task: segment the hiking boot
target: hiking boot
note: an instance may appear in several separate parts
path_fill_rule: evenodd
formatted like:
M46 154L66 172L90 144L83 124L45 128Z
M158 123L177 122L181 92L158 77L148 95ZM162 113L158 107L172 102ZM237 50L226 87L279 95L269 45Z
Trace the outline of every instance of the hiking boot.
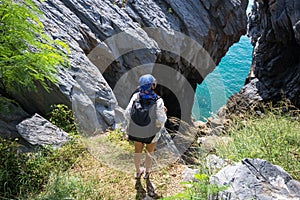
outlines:
M150 177L150 172L146 172L143 177L145 179L149 179Z
M140 179L143 173L144 173L144 169L140 169L140 172L137 172L135 173L135 177L136 179ZM145 175L146 175L146 174L145 173Z

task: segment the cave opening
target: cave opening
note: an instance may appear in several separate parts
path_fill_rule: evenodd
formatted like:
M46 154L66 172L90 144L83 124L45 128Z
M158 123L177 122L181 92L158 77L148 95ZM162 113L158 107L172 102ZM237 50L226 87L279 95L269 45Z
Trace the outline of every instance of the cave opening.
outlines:
M194 102L197 85L203 81L203 78L198 69L182 57L166 51L161 52L153 63L138 65L132 68L124 61L129 59L125 57L131 57L133 53L142 53L143 50L135 50L115 60L101 73L113 91L120 107L125 109L128 104L132 94L136 92L138 85L138 80L141 75L148 73L152 74L157 80L158 85L155 91L163 99L168 111L167 113L168 117L174 117L188 122L192 122L192 109Z

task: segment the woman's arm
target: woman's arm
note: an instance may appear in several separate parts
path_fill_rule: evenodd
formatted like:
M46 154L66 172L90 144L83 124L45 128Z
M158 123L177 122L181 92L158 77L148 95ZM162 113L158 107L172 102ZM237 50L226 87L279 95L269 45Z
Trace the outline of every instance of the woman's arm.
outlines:
M135 93L130 100L129 104L128 105L125 110L124 115L125 118L128 122L130 119L130 114L133 103L138 97L138 94L140 93Z
M157 100L157 107L156 111L157 117L157 121L156 121L158 125L163 126L167 119L164 103L162 98L161 98Z

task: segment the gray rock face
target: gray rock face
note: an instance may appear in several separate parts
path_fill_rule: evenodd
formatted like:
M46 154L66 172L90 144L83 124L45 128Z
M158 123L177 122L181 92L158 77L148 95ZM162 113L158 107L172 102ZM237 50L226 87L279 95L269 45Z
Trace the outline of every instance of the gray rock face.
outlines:
M20 135L33 146L41 146L50 145L55 148L55 147L59 147L71 139L69 135L65 132L54 125L36 113L34 116L29 119L27 119L18 124L16 127Z
M227 189L219 193L218 199L245 199L268 200L283 200L287 199L294 200L300 200L300 183L292 179L290 175L284 171L281 167L274 165L266 161L258 159L245 159L241 162L240 162L233 166L228 166L224 168L220 171L214 176L212 176L210 182L214 184L230 186Z
M220 0L216 1L189 1L171 0L129 1L123 4L119 1L105 0L99 1L89 0L85 1L77 0L49 0L41 3L36 2L46 16L43 21L47 33L55 39L60 39L67 42L71 48L70 62L71 68L60 72L60 84L53 87L52 93L47 93L40 88L38 93L14 95L30 113L38 112L43 114L49 111L49 105L57 103L63 103L71 106L76 99L76 107L82 115L78 117L83 119L84 127L91 131L96 129L103 130L108 126L113 126L115 116L116 100L110 88L102 77L101 72L113 90L115 85L124 74L134 67L150 63L160 63L172 67L177 71L182 72L194 89L215 66L209 66L205 73L195 73L195 68L191 62L181 58L181 54L173 55L162 50L155 37L141 28L147 27L158 28L167 31L177 31L186 35L204 47L214 62L218 63L230 46L235 42L239 40L240 36L246 32L246 14L247 0L235 1ZM160 91L172 115L180 115L179 105L174 102L175 97L163 87ZM123 85L123 91L127 91L125 95L118 95L117 99L122 107L126 105L133 87L136 87L136 78L141 74L135 74L135 82L130 86ZM125 41L130 45L124 47L128 49L124 54L118 53L124 49L116 39L113 43L107 43L107 39L119 33L124 33L128 36ZM187 100L181 104L188 105L180 110L187 116L191 113L193 98L181 91ZM96 47L104 49L105 56L91 57L92 64L86 56L91 53ZM132 51L132 41L143 44L143 49ZM185 42L177 42L173 49L184 49ZM175 78L179 89L183 88Z
M239 40L240 36L246 33L246 8L249 0L207 1L156 0L142 1L133 0L125 1L105 0L49 0L45 1L35 1L44 14L43 23L47 34L54 39L60 39L69 45L71 52L69 56L71 68L59 70L59 84L53 86L49 94L39 85L36 92L29 92L24 89L23 93L11 94L29 114L39 113L43 115L49 112L50 105L62 103L73 109L80 126L85 133L90 135L97 131L102 131L109 127L114 127L116 120L122 118L116 115L115 109L119 110L117 102L123 109L128 102L130 95L137 86L137 80L140 75L146 73L152 73L159 77L162 73L161 65L169 67L175 71L174 73L167 73L159 78L158 82L161 83L158 91L164 99L169 111L169 115L181 117L182 112L185 119L190 117L195 92L187 92L186 88L196 89L196 83L200 83L207 74L211 72L231 45ZM209 60L201 58L201 52L205 52L209 56ZM187 37L183 38L173 33L177 31ZM160 29L154 32L144 28ZM140 70L135 70L138 66L142 66ZM200 72L195 65L200 65ZM180 93L179 97L173 94ZM168 86L172 86L171 91Z
M142 64L155 62L157 64L150 67L150 72L157 76L160 86L157 91L165 101L168 108L168 114L185 120L188 116L190 117L194 93L189 94L187 87L196 88L196 83L201 83L205 76L213 70L215 66L233 43L239 40L240 36L245 33L246 20L245 15L245 11L248 1L183 1L177 0L139 1L133 0L122 6L122 13L131 19L126 23L132 27L141 27L142 31L138 31L138 35L141 35L146 44L143 50L122 53L120 57L114 57L118 61L109 66L103 74L110 85L115 89L116 83L122 75L126 76L126 72L131 69ZM133 92L137 85L138 74L130 75L135 78L135 82L126 79L125 83L131 83L132 87L127 89L129 94L115 94L121 107L125 107L128 102L128 97ZM199 56L199 50L186 39L188 38L203 47L210 59L206 64L203 60L207 60L205 55ZM113 48L119 50L111 52L121 52L124 47L123 42L114 44ZM119 23L120 19L104 16L114 25ZM176 71L172 73L169 71L165 73L161 65L170 67ZM155 52L146 57L151 61L145 62L145 58L141 59L146 52ZM176 31L186 36L182 38ZM182 81L181 75L188 81ZM161 30L152 31L157 27ZM139 72L144 74L146 70ZM112 45L108 44L110 50ZM192 60L198 57L195 62ZM156 44L150 47L148 46L152 44ZM140 38L135 36L136 40ZM163 81L167 80L168 84ZM132 26L130 22L134 22ZM131 35L136 31L132 31ZM150 27L153 29L146 29ZM178 71L180 75L176 74Z
M252 43L254 47L252 68L253 74L258 80L251 84L258 88L252 91L254 97L260 96L264 101L273 100L277 101L285 97L291 100L296 106L300 107L300 39L300 4L299 0L281 1L283 0L265 1L255 0L249 20L249 28L248 32L251 37Z
M17 103L4 97L0 96L0 135L1 137L6 139L10 138L14 139L15 138L20 138L20 136L16 128L16 125L26 118L30 117L30 115L23 110Z
M96 13L91 14L88 8L92 8L92 2L83 2L81 3L75 2L77 8L72 8L71 2L54 1L41 2L36 2L43 12L45 16L43 22L46 32L54 39L59 39L65 42L69 45L71 52L69 56L70 68L66 69L59 69L58 79L59 85L53 85L50 93L46 92L43 88L39 86L37 92L31 92L25 91L21 93L13 95L30 114L37 113L44 115L49 112L51 105L61 103L65 104L72 108L77 119L81 130L88 135L92 134L98 130L102 131L111 126L115 124L114 116L115 118L114 109L117 104L115 97L111 89L95 65L84 55L102 41L94 34L100 34L99 30L91 30L86 24L96 27L97 25L96 20L91 22L80 17L81 9L84 7L87 14L97 18Z

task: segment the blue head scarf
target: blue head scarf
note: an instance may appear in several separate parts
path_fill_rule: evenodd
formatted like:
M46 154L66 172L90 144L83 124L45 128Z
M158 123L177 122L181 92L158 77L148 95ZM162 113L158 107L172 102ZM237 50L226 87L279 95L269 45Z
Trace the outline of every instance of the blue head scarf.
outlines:
M153 99L157 98L157 96L155 92L152 89L153 84L155 84L155 79L151 74L147 74L142 76L141 76L139 80L139 86L140 98L145 99Z

